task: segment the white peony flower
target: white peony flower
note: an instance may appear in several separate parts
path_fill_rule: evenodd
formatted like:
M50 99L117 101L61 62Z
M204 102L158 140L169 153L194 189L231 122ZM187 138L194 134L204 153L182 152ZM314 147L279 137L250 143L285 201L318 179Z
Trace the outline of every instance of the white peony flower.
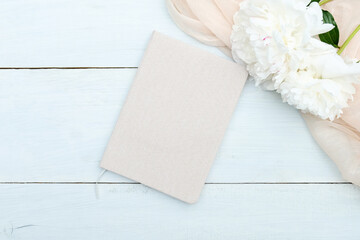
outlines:
M281 94L282 100L306 113L310 113L324 119L330 119L331 121L340 116L343 108L348 107L348 101L353 99L352 95L355 94L355 87L352 85L358 83L358 78L351 74L346 74L331 73L328 68L338 69L340 73L341 69L351 73L353 72L353 66L357 66L359 65L345 63L343 59L335 52L334 53L317 56L316 53L310 54L302 60L303 62L298 70L294 72L290 72L286 78L276 91ZM323 67L325 62L327 67ZM326 62L323 58L327 58ZM360 73L359 69L356 70Z
M333 119L340 116L342 108L347 107L347 102L356 91L352 85L357 79L356 74L360 74L359 64L345 62L336 52L335 48L318 40L317 35L330 31L334 26L330 24L324 24L322 18L322 11L318 3L313 3L308 7L310 0L244 0L240 5L240 9L234 16L234 24L231 39L233 56L236 62L245 63L250 74L254 78L256 85L260 85L269 90L275 90L280 93L284 101L300 109L304 112L309 112L324 119Z

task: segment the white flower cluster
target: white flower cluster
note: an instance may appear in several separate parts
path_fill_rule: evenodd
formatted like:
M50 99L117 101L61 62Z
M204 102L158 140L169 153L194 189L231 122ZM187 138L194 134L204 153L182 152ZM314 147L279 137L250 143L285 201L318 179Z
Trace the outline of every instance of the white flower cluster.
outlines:
M333 120L342 114L342 109L348 106L348 102L355 92L354 83L359 83L360 65L352 61L345 60L337 54L337 49L330 45L320 41L317 36L330 30L335 26L323 23L322 11L318 3L314 2L309 5L310 0L243 0L240 5L240 9L234 16L234 24L231 38L233 59L237 62L245 63L250 74L255 80L257 86L260 85L268 90L275 90L281 94L283 101L305 112L318 116L323 119Z

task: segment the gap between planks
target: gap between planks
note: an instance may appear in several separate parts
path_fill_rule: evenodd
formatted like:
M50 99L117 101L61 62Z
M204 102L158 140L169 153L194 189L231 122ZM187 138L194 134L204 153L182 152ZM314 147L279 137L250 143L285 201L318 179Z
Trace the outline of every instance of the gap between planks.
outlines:
M230 183L212 182L208 182L210 183L205 183L205 185L320 185L333 184L342 185L353 184L350 182L234 182ZM122 185L131 184L141 184L138 182L0 182L0 184L53 184L124 184Z

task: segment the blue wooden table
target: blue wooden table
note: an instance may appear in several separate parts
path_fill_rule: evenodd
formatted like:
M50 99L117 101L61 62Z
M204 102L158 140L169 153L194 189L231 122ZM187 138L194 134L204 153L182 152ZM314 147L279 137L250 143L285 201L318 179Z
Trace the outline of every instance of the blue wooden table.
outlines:
M204 46L181 32L169 18L163 0L76 0L30 0L2 0L0 4L0 231L0 239L88 239L195 239L227 239L274 240L297 239L360 240L360 189L344 181L333 163L314 142L298 112L282 102L276 94L255 88L252 82L247 83L209 176L200 200L194 205L186 204L113 173L106 173L98 185L99 199L95 197L95 182L101 171L99 163L152 31L156 30L222 56L217 49Z

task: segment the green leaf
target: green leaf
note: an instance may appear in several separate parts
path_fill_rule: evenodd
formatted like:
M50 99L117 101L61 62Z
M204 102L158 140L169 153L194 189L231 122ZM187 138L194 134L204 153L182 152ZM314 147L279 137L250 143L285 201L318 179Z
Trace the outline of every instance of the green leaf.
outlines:
M319 0L311 0L307 6L308 7L314 2L320 3L319 2L321 1Z
M311 1L308 5L308 7L311 3L315 2L319 3L321 1L319 0L311 0Z
M338 44L339 42L339 29L336 23L334 18L331 13L325 10L321 10L323 11L323 19L324 23L328 23L334 25L335 27L330 31L326 33L320 34L319 37L321 41L329 44L337 48L339 48Z

